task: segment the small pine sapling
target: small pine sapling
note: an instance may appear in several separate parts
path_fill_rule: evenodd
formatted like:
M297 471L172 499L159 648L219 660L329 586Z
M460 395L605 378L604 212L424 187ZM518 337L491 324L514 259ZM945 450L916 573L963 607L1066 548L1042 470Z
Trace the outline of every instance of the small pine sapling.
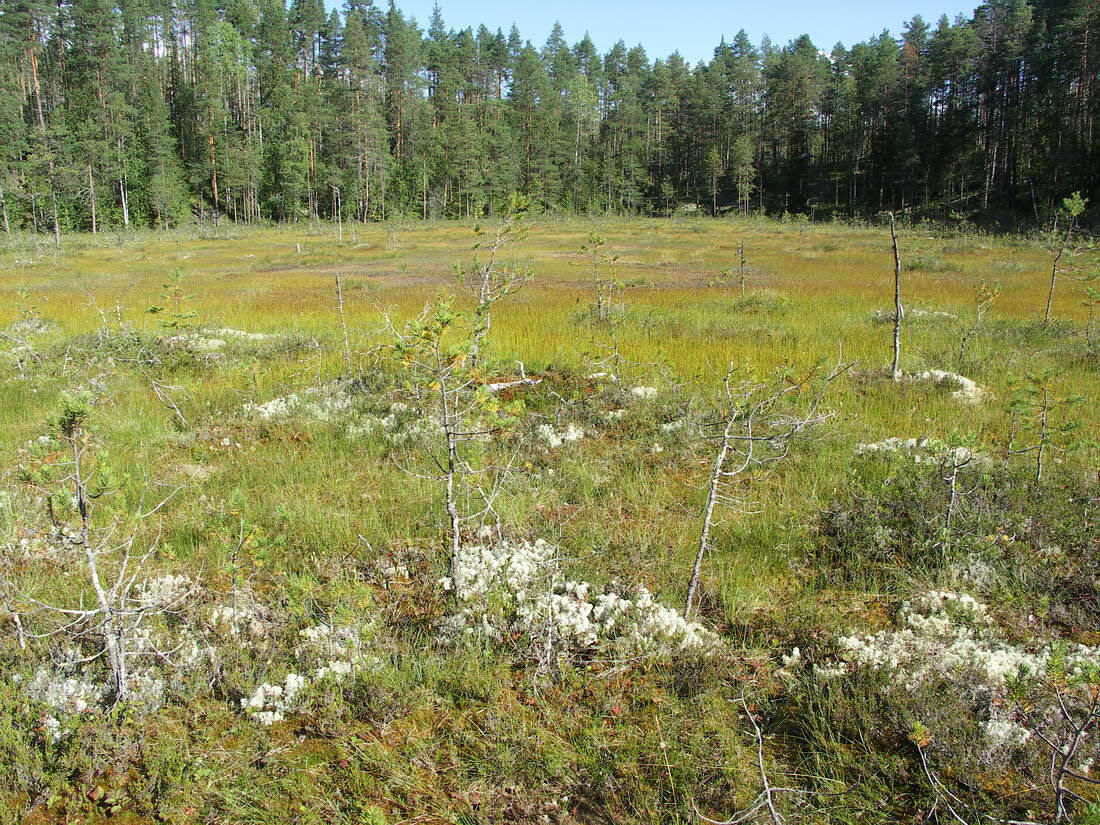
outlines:
M739 241L737 250L738 256L738 263L736 267L728 267L720 272L718 279L719 284L723 286L729 286L736 280L739 287L740 297L743 301L746 296L747 270L747 263L745 253L744 243Z
M621 293L623 286L613 278L604 274L603 269L607 269L608 273L612 272L618 257L610 255L603 251L607 243L604 237L594 231L589 234L588 241L580 247L578 254L589 257L595 303L593 308L596 320L601 323L609 322L613 318L614 308L614 298L617 291Z
M1052 255L1050 283L1044 311L1044 323L1050 323L1052 319L1053 300L1058 276L1061 270L1063 257L1073 257L1077 251L1070 245L1079 217L1086 211L1088 199L1082 198L1079 192L1074 192L1070 197L1063 199L1061 206L1055 213L1050 228L1046 234L1047 247ZM1060 222L1064 225L1064 230L1059 227Z
M127 701L131 695L130 661L134 656L153 655L167 662L171 652L156 650L147 634L141 634L142 626L151 616L171 611L190 595L190 591L171 595L167 600L142 597L141 585L146 565L157 549L155 542L142 553L135 552L136 536L133 531L119 538L118 523L103 527L93 526L92 512L96 501L110 491L112 485L107 467L89 467L89 451L93 443L85 424L91 412L91 402L85 397L69 397L63 401L61 413L56 422L56 432L67 455L67 475L57 482L68 490L53 490L45 499L51 521L58 526L62 524L61 501L72 511L77 525L62 532L81 556L87 581L93 593L93 605L61 606L29 598L38 610L60 618L57 626L47 632L27 634L36 639L64 636L68 641L91 646L92 652L88 655L62 664L71 667L105 659L110 673L109 694L115 704ZM167 503L167 497L147 512L136 515L139 521L151 516Z
M1065 443L1065 438L1080 427L1080 422L1065 418L1066 410L1083 401L1082 396L1064 396L1056 394L1055 371L1050 369L1027 375L1024 389L1013 398L1009 408L1011 418L1006 450L1006 456L1033 454L1035 463L1034 480L1036 484L1042 482L1048 454L1055 450L1063 450L1073 445ZM1015 446L1020 429L1031 434L1031 443L1021 447Z
M168 280L162 286L163 292L160 298L172 307L165 320L160 321L161 326L170 329L177 329L190 327L197 316L197 311L185 309L185 304L195 297L185 292L185 277L181 269L177 268L168 276ZM164 305L152 305L145 311L151 314L160 314L168 311L168 307Z
M1000 285L990 286L983 280L975 290L975 311L973 323L964 331L960 339L958 359L960 366L964 363L967 351L971 341L981 329L987 316L1000 294Z
M443 488L444 510L448 525L449 575L453 592L463 592L461 558L463 524L493 519L499 524L494 504L504 488L512 467L475 469L466 456L464 446L470 442L490 436L508 420L515 407L507 407L490 391L480 385L468 359L473 332L463 336L460 326L461 316L454 312L449 302L444 301L426 306L422 313L399 330L386 320L394 339L393 352L406 373L410 392L427 406L438 423L439 441L431 457L437 472L425 477L441 482ZM459 499L480 498L481 507L473 512L462 512ZM470 480L475 476L487 476L494 468L493 483L485 485ZM479 419L493 421L491 426L474 426Z

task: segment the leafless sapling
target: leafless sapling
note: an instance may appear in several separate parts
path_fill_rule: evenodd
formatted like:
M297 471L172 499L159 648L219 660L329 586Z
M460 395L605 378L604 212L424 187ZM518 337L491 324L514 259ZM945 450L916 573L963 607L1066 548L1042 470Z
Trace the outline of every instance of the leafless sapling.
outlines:
M942 549L945 555L949 549L958 511L964 499L977 490L977 482L964 491L963 485L964 471L980 463L981 459L973 450L967 447L948 447L941 457L939 467L941 477L948 487L948 503L944 516Z
M1056 646L1053 650L1047 672L1016 700L1006 703L1015 721L1027 734L1027 739L1036 745L1041 767L1031 778L1022 773L1018 775L1036 795L1049 794L1053 815L1049 821L1055 823L1073 821L1078 804L1088 802L1079 791L1088 786L1100 786L1100 780L1091 775L1091 766L1096 753L1095 734L1100 725L1100 674L1094 665L1082 666L1079 662L1067 667L1064 651ZM1001 823L1005 825L1040 825L1036 821L1000 818L978 809L949 788L935 770L929 757L932 741L922 725L922 736L911 737L917 746L923 772L934 794L937 806L942 803L954 821L966 825L975 822Z
M342 278L338 269L335 275L335 279L337 310L343 338L343 357L345 369L350 376L352 368L352 364L348 326L345 311L345 305Z
M1093 667L1078 672L1048 674L1046 690L1054 696L1055 702L1029 703L1030 711L1025 716L1026 727L1049 751L1048 778L1053 799L1054 814L1053 823L1069 822L1073 816L1072 805L1087 801L1070 786L1100 785L1100 780L1090 775L1090 767L1097 747L1086 748L1100 726L1100 673ZM1038 710L1043 704L1050 708L1044 713Z
M697 550L688 585L684 616L690 618L695 606L704 558L709 548L717 503L725 500L739 505L742 501L729 491L733 480L775 463L786 457L795 438L809 429L828 419L831 414L819 412L820 404L829 385L852 366L838 363L818 384L805 408L792 410L786 402L791 395L810 390L814 375L795 382L765 383L750 380L736 381L736 370L732 367L728 370L723 383L723 414L712 426L719 432L712 437L717 444L717 450L710 474Z
M494 304L519 290L533 279L531 269L514 263L503 264L498 258L505 247L521 240L526 233L523 224L528 208L526 199L514 195L509 209L498 223L491 240L486 240L487 232L479 226L475 228L478 239L474 250L485 249L487 253L485 259L476 254L470 267L456 266L456 276L459 282L470 291L476 301L470 338L469 357L472 368L479 366L482 348L491 330L491 311Z

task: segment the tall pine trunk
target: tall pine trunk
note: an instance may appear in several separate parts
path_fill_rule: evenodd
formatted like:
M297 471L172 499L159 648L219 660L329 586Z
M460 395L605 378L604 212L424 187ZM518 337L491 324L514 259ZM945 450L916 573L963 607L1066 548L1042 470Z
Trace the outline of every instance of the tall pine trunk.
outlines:
M97 208L93 172L92 167L89 163L87 170L88 174L89 192L89 196L91 208L91 230L93 235L97 234Z
M41 96L37 54L32 46L28 51L32 73L32 81L36 105L37 118L43 144L47 152L48 173L52 208L52 214L55 243L55 248L61 249L61 233L59 221L59 213L56 189L55 170L53 158L50 152Z

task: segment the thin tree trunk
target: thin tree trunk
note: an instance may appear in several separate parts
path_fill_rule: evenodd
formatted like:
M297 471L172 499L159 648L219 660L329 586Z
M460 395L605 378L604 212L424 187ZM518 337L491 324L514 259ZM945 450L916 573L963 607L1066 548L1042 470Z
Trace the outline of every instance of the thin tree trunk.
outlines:
M458 511L455 487L455 478L459 471L458 436L456 430L455 411L451 409L450 386L445 378L440 384L442 423L447 439L447 458L445 480L446 510L450 526L450 547L449 570L455 597L459 598L465 584L459 561L461 549L461 521Z
M1044 323L1049 324L1052 318L1052 306L1059 264L1071 239L1074 228L1074 223L1075 219L1071 218L1070 226L1064 238L1052 263L1050 284L1044 312Z
M1036 462L1035 483L1039 484L1042 480L1044 465L1044 451L1046 447L1048 439L1048 414L1050 407L1048 392L1044 385L1042 401L1040 408L1040 430L1038 447L1036 453Z
M97 218L96 199L93 172L91 165L88 165L88 172L89 192L91 208L91 226L93 235L97 234Z
M344 358L345 367L350 376L352 366L348 328L346 320L344 299L342 285L342 279L338 270L335 276L337 299L337 307L343 336L344 350L343 354Z
M0 212L2 212L4 231L6 235L10 235L11 231L8 211L6 201L6 195L2 187L0 187Z
M213 220L216 228L218 224L219 210L219 195L216 162L216 157L215 140L212 133L208 137L208 150L210 166L210 179L213 201Z
M130 227L130 215L128 205L128 193L125 178L119 178L120 195L124 227Z
M28 49L30 60L38 123L43 143L47 150L49 178L53 217L53 225L56 249L61 249L61 233L59 221L59 212L57 199L54 162L48 146L48 139L41 97L41 92L38 71L38 61L36 51L32 48Z
M892 376L896 382L901 379L900 362L901 340L901 327L903 312L901 301L901 265L895 223L894 213L890 211L889 215L895 274L895 317L893 337L893 358L891 370Z
M109 664L116 703L126 700L128 692L128 681L125 652L124 627L108 593L104 587L98 569L97 551L91 545L89 505L86 484L82 471L82 449L80 445L81 431L79 426L68 436L73 462L73 479L76 490L77 505L81 518L80 542L84 551L87 569L103 618L102 631Z
M733 423L732 417L725 429L722 445L716 458L712 471L698 548L689 582L684 613L684 618L690 618L693 610L701 573L702 563L708 547L715 505L718 497L720 482L723 476L723 468L729 452L729 436Z
M1062 256L1064 249L1064 245L1058 252L1052 263L1050 283L1048 294L1045 306L1044 319L1044 323L1049 324L1052 317L1052 306L1056 283L1058 264Z

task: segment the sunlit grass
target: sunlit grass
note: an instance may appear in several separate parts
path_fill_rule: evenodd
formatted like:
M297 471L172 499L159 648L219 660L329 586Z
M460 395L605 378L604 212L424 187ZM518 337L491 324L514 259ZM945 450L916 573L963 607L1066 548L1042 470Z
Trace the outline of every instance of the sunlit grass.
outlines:
M992 400L980 407L964 407L936 388L874 379L888 359L889 327L871 322L873 311L890 308L892 268L886 231L758 222L623 220L533 222L525 241L506 252L533 269L535 282L496 310L490 355L506 372L522 359L529 370L583 370L614 348L644 376L666 370L690 393L713 390L730 362L759 378L780 367L798 376L825 362L854 361L863 378L839 384L828 401L836 416L831 427L849 441L894 435L966 436L997 444L1005 435L1012 380L1045 363L1060 367L1064 385L1086 393L1097 388L1096 369L1063 358L1066 339L1047 337L1036 327L1038 352L1003 352L1001 342L979 336L971 350L972 377L992 391ZM428 301L449 293L466 300L452 278L453 265L473 256L472 223L349 227L341 244L329 227L247 229L222 227L219 238L195 238L184 232L72 238L60 256L26 238L3 251L0 324L34 309L56 325L51 341L120 321L155 334L163 317L145 311L164 302L166 277L176 269L183 274L186 308L198 326L313 336L324 348L183 377L188 405L198 418L231 416L245 403L260 401L340 374L334 292L335 274L342 276L354 348L360 355L381 341L382 312L408 319ZM902 255L915 263L902 277L905 305L953 313L959 320L908 323L903 337L903 366L910 370L960 368L951 362L961 332L973 316L974 290L984 280L1002 290L987 325L1036 319L1045 295L1048 252L1035 246L991 238L942 238L914 231L902 235ZM319 482L345 470L334 446L317 439L293 448L256 443L233 484L258 502L279 493L303 503L298 514L329 508L339 517L322 520L324 538L349 546L357 518L367 517L380 535L389 524L405 535L413 526L390 505L356 515L354 497L336 496ZM591 301L588 260L577 252L592 231L603 235L616 261L607 273L625 284L626 316L612 328L594 325L585 316ZM125 444L155 444L166 413L143 386L112 387L111 438ZM781 511L806 509L819 501L804 485L829 487L835 456L777 472L797 493L762 486L756 494ZM15 441L43 422L58 386L47 385L33 393L18 382L5 384L4 427ZM738 288L714 286L722 269L735 266L738 243L747 250L747 295L768 296L760 306L740 309ZM674 524L676 534L690 533L692 520L663 510L620 525L626 533ZM1056 297L1056 317L1081 322L1080 286L1067 281ZM643 501L652 497L644 482L618 487L618 502ZM371 470L370 487L401 486L393 472ZM1079 410L1091 426L1099 423L1092 407ZM689 553L690 542L680 541L677 554ZM348 484L366 483L348 470Z
M989 391L983 404L963 405L945 389L886 376L892 328L872 316L892 309L893 266L887 230L712 220L531 220L526 238L503 256L531 267L535 280L495 308L485 376L518 374L517 360L545 383L520 397L529 416L563 424L582 419L586 438L556 452L537 446L521 457L498 512L509 532L560 541L565 570L595 583L645 584L671 605L681 605L697 541L712 444L696 436L664 451L654 442L655 414L671 420L685 409L710 409L729 365L757 381L781 372L794 382L841 361L854 364L824 399L830 419L784 461L737 490L742 504L722 508L705 574L704 617L752 650L776 644L772 631L787 611L834 610L803 567L818 513L845 492L854 445L893 436L938 438L1003 455L1010 427L1009 404L1027 372L1054 368L1058 392L1100 398L1097 364L1084 356L1082 286L1066 279L1055 296L1055 326L1039 324L1049 276L1049 253L1021 239L939 237L912 229L901 235L904 305L958 316L906 320L901 364L908 373L933 368L962 372ZM362 571L389 551L416 547L442 563L445 523L429 457L387 451L377 439L351 436L337 423L293 418L265 423L244 408L346 376L335 296L335 276L342 278L355 376L397 370L384 351L386 313L398 327L434 299L451 295L461 310L472 306L452 272L474 256L473 222L347 227L341 244L330 226L210 230L69 237L61 255L31 237L16 238L0 249L0 330L23 317L41 316L52 326L32 342L43 359L23 377L0 361L0 447L16 480L20 446L44 432L62 394L89 388L100 399L90 424L97 444L130 473L123 494L150 504L171 493L147 539L159 542L158 563L194 570L222 591L241 576L290 611L322 610L338 600L326 591L334 568L366 593ZM406 762L438 747L454 763L477 754L473 777L537 777L525 747L542 735L538 756L547 771L564 762L607 771L600 739L627 736L622 728L560 727L575 739L546 737L562 708L513 695L504 675L476 676L481 663L414 650L396 654L383 676L414 710L400 717L384 747L370 738L336 746L288 740L279 763L322 772L338 763L372 800L389 793L408 808L445 802L431 770ZM152 340L219 327L280 335L283 343L253 350L233 345L211 357L137 367L77 337L130 327ZM614 354L625 386L655 386L658 398L612 424L583 378ZM589 261L577 251L596 231L616 261L603 275L622 281L625 312L610 325L592 322ZM515 710L499 744L479 740L479 722L438 702L453 689L457 708L479 691ZM1001 295L960 361L960 336L973 323L975 289L983 282L999 285ZM261 794L236 783L220 800L244 820L263 821ZM746 300L736 284L716 287L723 270L737 266L737 245L744 244L748 264ZM1100 430L1100 407L1087 401L1072 410L1087 435ZM183 425L150 389L153 378L167 386L187 420ZM1079 451L1055 456L1071 465L1096 466L1090 434ZM185 297L175 307L163 285L178 269ZM659 821L659 802L637 796L643 821ZM180 330L162 326L176 309L194 314Z

